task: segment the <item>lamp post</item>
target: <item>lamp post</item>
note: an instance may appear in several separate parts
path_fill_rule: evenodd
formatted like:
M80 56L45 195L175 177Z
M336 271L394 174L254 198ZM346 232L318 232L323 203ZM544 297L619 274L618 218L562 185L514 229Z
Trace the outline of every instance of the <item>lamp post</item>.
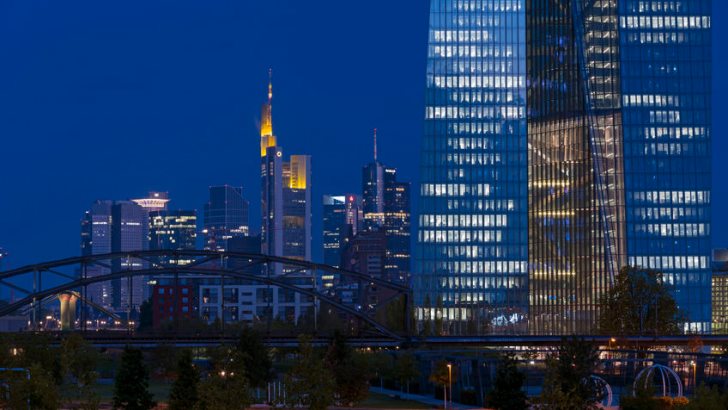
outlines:
M448 398L450 402L450 407L452 407L452 366L449 362L447 365L448 371Z
M697 383L697 364L695 361L691 361L690 363L693 371L693 387L695 390Z

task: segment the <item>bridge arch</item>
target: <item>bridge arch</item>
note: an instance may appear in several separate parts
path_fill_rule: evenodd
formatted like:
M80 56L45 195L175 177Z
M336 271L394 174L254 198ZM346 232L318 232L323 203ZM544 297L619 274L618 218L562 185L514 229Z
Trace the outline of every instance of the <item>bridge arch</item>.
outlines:
M121 252L68 258L30 265L0 273L0 282L23 292L26 296L0 309L0 316L4 316L45 298L98 283L118 279L161 274L176 275L192 274L205 276L234 278L281 288L312 297L328 304L338 310L349 314L369 325L383 335L398 340L402 337L365 313L342 303L326 294L320 292L315 288L300 287L282 280L288 275L252 274L243 271L257 265L281 264L296 268L296 272L309 270L327 272L371 283L392 290L405 297L405 311L409 311L409 290L406 286L355 272L336 268L331 266L295 259L248 253L205 251L174 251L154 250L145 251ZM107 262L124 258L145 260L153 267L141 269L127 269L90 277L79 276L71 277L58 271L61 267L94 265L110 268ZM40 277L43 273L61 276L68 281L56 286L26 290L7 281L28 274ZM246 261L246 265L235 269L219 266L207 267L203 265L219 260L231 260L229 259ZM172 259L191 258L193 262L186 264L168 264L161 262L155 258L168 258Z

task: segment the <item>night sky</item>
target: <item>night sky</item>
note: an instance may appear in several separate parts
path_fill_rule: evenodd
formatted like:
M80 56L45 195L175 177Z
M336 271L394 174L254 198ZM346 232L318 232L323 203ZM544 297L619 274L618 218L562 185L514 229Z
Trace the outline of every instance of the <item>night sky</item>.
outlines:
M274 68L274 130L285 154L310 154L313 158L314 259L320 259L321 195L361 191L361 167L372 158L372 128L379 128L379 160L399 169L400 179L412 181L415 193L423 121L428 1L369 0L365 2L323 0L139 1L52 1L8 0L0 2L0 223L0 245L11 253L3 269L79 254L79 220L95 199L124 199L141 197L151 190L170 191L172 209L203 209L209 185L242 185L251 205L251 226L259 229L259 143L257 127L260 105L266 97L267 69ZM728 94L728 77L714 76L714 128L713 242L715 247L728 246L728 185L724 182L728 164L721 154L727 151L728 109L718 98ZM713 38L728 39L728 2L714 1ZM714 65L720 73L728 60L724 46L714 46Z

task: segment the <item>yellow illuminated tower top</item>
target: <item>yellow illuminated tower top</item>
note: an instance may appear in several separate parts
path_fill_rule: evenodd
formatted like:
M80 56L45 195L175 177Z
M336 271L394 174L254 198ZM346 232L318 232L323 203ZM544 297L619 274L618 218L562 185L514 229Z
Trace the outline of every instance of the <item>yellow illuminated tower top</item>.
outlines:
M261 142L260 140L261 148L261 157L265 157L267 148L276 146L276 138L273 133L272 112L272 69L269 69L268 101L262 105L261 114L261 124L260 128Z

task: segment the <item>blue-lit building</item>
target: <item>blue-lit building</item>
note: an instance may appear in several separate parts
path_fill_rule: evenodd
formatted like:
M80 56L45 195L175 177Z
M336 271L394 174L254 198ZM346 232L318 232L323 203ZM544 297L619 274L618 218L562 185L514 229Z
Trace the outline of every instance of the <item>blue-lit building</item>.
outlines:
M449 334L530 332L536 334L588 333L594 330L602 298L620 267L627 264L662 270L686 319L685 332L705 332L710 330L710 93L710 0L676 1L432 0L428 53L425 132L422 142L419 236L414 292L420 329L433 329L426 322L442 324L435 332Z
M204 206L204 249L223 251L227 249L227 241L233 237L249 236L249 203L243 196L243 191L242 187L223 185L209 187L209 200Z
M417 319L421 322L443 323L442 329L433 329L438 333L488 333L494 326L504 331L525 332L528 307L528 200L526 99L525 6L524 1L487 1L431 0L424 135L422 142L417 270L413 280Z
M655 1L620 0L619 7L620 84L622 100L627 231L626 240L630 264L653 268L664 272L666 281L674 287L678 305L688 318L684 331L707 332L711 321L711 265L711 83L711 0Z

